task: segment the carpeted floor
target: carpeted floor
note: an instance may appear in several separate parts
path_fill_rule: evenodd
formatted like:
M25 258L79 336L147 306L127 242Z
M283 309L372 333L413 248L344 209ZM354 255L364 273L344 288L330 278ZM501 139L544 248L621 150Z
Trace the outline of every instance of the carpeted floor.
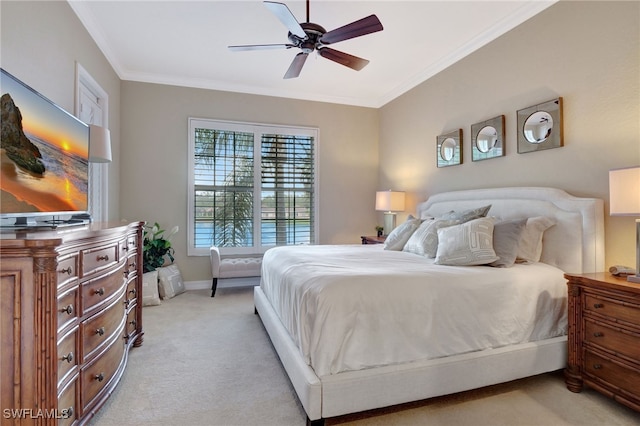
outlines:
M122 380L105 405L91 422L92 426L131 425L301 425L305 424L306 416L299 403L258 316L254 314L252 288L223 289L210 299L208 290L186 292L157 306L143 308L144 344L130 352L129 362ZM471 426L560 425L640 425L640 415L591 390L576 395L565 388L562 373L556 372L495 386L415 403L329 420L326 424L363 425L467 425Z

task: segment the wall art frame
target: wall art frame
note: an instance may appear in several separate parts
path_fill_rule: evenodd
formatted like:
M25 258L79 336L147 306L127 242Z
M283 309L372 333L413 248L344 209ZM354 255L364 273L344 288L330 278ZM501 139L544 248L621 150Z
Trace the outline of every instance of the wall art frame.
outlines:
M471 141L472 161L480 161L500 157L505 155L505 116L502 115L471 125Z
M517 121L518 125L517 136L518 153L527 153L556 148L564 146L563 121L563 97L558 98L522 109L517 111Z
M451 131L438 136L436 145L437 151L437 168L462 164L462 151L461 147L462 137L462 129L456 129L458 130Z

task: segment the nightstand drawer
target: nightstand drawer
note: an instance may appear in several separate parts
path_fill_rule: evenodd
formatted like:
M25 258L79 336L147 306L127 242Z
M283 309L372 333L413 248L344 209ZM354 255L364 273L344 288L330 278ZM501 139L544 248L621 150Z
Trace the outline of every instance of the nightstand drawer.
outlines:
M587 294L584 300L585 305L584 308L586 313L594 313L624 321L636 325L640 325L640 306L631 305L604 297L597 297Z
M594 378L598 378L610 384L631 394L636 395L640 394L640 370L617 362L613 362L602 357L588 350L585 353L585 373Z
M625 331L599 324L586 319L585 324L585 333L584 340L586 343L598 345L618 354L626 356L640 363L640 335L629 331Z

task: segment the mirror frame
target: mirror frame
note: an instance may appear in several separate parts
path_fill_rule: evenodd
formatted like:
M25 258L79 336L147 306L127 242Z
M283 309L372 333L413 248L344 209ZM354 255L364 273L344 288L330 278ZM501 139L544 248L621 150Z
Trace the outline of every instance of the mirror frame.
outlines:
M472 161L478 161L505 156L505 145L504 141L505 135L505 115L501 115L496 117L471 125L471 139ZM486 152L480 151L477 147L477 136L479 132L487 126L490 126L496 129L497 135L497 140L493 147Z
M563 123L563 101L562 96L558 98L522 109L517 111L518 135L518 154L526 153L561 147L564 146ZM525 135L524 130L525 123L530 116L537 112L545 112L552 116L553 122L551 133L542 143L533 143L528 140Z
M462 152L461 148L462 134L462 129L458 129L453 131L445 133L441 135L437 136L436 150L437 164L437 168L450 166L462 164ZM455 143L454 152L453 157L449 160L442 157L441 153L441 149L443 142L449 138L453 139Z

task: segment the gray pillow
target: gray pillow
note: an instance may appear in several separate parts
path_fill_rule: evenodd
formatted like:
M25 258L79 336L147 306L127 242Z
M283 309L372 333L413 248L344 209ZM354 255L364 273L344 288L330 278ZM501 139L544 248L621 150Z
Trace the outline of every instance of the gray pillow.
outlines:
M518 244L522 233L528 220L526 219L519 219L502 221L494 224L493 241L494 250L499 259L489 264L490 266L499 267L511 267L515 262L518 251Z
M398 251L402 250L406 243L414 232L420 225L421 221L411 215L410 215L405 222L391 231L385 240L384 247L385 250L393 250Z
M483 207L461 211L458 212L454 211L447 213L439 217L439 219L448 220L455 220L459 223L463 223L471 220L487 216L487 214L491 207L491 204Z
M433 259L436 255L438 247L438 229L445 227L454 225L460 223L455 220L449 220L431 219L423 221L420 225L410 237L403 249L403 251L425 256Z

